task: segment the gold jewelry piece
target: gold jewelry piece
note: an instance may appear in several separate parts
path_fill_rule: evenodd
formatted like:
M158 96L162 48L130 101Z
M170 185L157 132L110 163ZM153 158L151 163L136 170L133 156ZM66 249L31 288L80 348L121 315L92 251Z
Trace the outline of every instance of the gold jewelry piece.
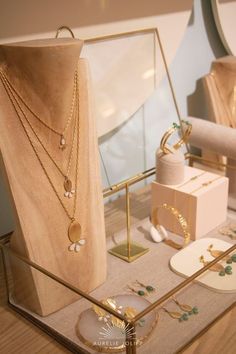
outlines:
M148 291L146 292L151 293L155 291L155 288L150 285L145 285L137 280L136 279L136 283L137 283L142 287L143 287Z
M132 287L128 286L128 290L129 289L136 294L142 297L145 296L147 296L147 292L146 292L143 290L136 290Z
M181 245L169 239L165 239L164 242L168 245L178 250L181 249L189 243L190 239L190 233L188 229L188 225L186 219L181 215L177 209L165 203L165 204L155 208L152 213L152 216L151 221L154 226L155 227L160 224L158 218L158 211L162 208L166 210L171 212L175 217L179 223L182 229L184 236L184 243L185 244Z
M219 230L219 234L220 233L223 235L228 236L232 239L236 239L236 224L229 224L229 225L224 227Z
M103 321L104 323L111 322L112 325L118 328L125 329L126 324L125 323L125 322L110 314L98 306L93 304L92 308L98 317L98 321ZM118 306L117 302L112 298L106 298L108 299L102 301L103 304L106 305L111 308L118 313L121 314L123 309L124 316L129 320L132 320L138 313L138 312L135 308L130 306L128 307L123 308L123 306ZM146 320L142 319L138 321L139 326L143 327Z
M182 124L182 125L186 125L186 128L183 133L181 138L174 146L174 147L177 151L181 146L187 142L192 131L192 124L187 121L183 120L181 120ZM181 127L182 126L178 126L179 130Z
M160 143L160 147L162 151L166 154L174 152L167 146L167 141L169 140L170 136L172 136L174 132L175 132L180 129L180 126L178 124L174 123L173 123L172 127L169 129L167 131L163 136ZM182 120L182 122L186 124L187 127L183 133L183 135L177 143L173 145L173 148L176 150L180 148L183 144L187 142L188 139L190 134L191 134L192 126L189 122L185 121Z
M92 307L93 311L97 314L98 318L98 321L102 321L106 323L109 321L115 326L119 328L123 328L124 327L124 323L125 322L110 314L98 306L97 305L93 305ZM111 298L106 299L101 302L105 305L106 305L111 308L118 313L121 314L121 312L122 306L118 306L115 300Z
M65 192L64 191L64 196L70 198L74 195L75 191L72 186L72 183L69 177L74 149L76 134L76 120L75 123L73 135L73 139L71 148L69 156L67 168L66 172L65 173L54 159L45 146L42 140L38 135L35 130L33 126L27 117L26 113L20 105L20 101L19 100L20 98L14 88L8 80L7 78L1 70L0 72L1 78L5 83L9 91L14 98L14 100L18 107L31 129L37 140L43 149L46 154L52 162L57 169L59 173L63 176L64 180L63 185ZM76 99L78 94L77 82L76 85ZM27 105L25 105L26 107L27 109Z
M219 263L217 263L208 269L211 271L218 272L218 275L221 276L225 276L225 274L231 275L232 273L232 267L228 265L228 266L225 267ZM201 263L205 266L210 263L209 261L205 261L203 254L199 259Z
M192 194L200 190L205 187L209 186L211 184L215 181L223 177L221 176L216 177L215 179L202 183L203 184L199 187L190 192L190 194Z
M198 175L191 177L189 180L178 186L178 188L180 188L186 185L191 182L195 181L196 180L208 172L205 171L203 172Z
M19 105L15 97L10 90L0 70L0 78L2 82L6 92L12 104L21 125L37 158L40 165L50 185L62 207L70 221L68 228L68 237L71 243L68 248L69 251L79 252L81 246L82 246L86 243L85 239L81 237L82 233L82 229L80 224L75 218L77 202L77 193L78 171L79 143L79 112L77 109L79 106L79 102L76 104L76 117L77 115L76 124L77 137L76 152L75 179L75 196L74 200L72 213L70 213L61 198L40 156L38 152L35 144L21 116L21 114L26 118L26 115ZM79 101L79 95L77 100ZM79 86L77 82L77 87ZM18 110L20 110L20 114Z
M212 257L216 258L223 254L224 252L225 251L217 250L212 250L213 246L212 244L208 247L207 251L209 251L212 256ZM231 263L236 262L236 253L232 255L228 255L223 258L223 260L225 260L227 264L233 264ZM228 269L228 272L231 272L229 271L233 269L229 267L230 268L225 267ZM232 273L228 273L227 272L225 273L230 274Z
M39 115L34 112L29 105L22 97L19 93L14 87L3 70L1 68L0 72L1 74L7 82L8 84L14 92L14 93L17 97L25 106L32 115L44 126L55 134L59 136L60 140L59 148L63 151L66 147L66 142L65 135L71 122L73 115L75 107L76 97L77 88L78 76L78 72L76 69L74 76L74 83L73 88L72 101L70 110L66 124L63 130L59 131L54 128L40 118Z
M213 258L217 258L218 257L224 253L224 251L218 250L214 250L213 248L213 244L211 244L207 249L208 253L209 252ZM227 260L226 261L230 259L231 259L230 255L228 255L224 257L223 260Z
M198 314L198 308L195 306L193 307L189 305L179 303L179 301L175 300L177 299L173 297L172 299L181 310L185 312L189 315L196 314Z
M170 311L164 307L161 307L163 308L159 308L165 311L171 318L179 320L179 322L186 321L190 318L189 317L187 313L181 314L183 313L172 311Z

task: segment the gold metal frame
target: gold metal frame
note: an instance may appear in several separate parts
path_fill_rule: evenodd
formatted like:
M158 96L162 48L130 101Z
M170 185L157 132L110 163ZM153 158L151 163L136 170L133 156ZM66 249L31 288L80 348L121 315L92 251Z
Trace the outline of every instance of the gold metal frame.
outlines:
M233 246L211 262L192 275L156 301L139 313L131 320L127 320L123 315L119 314L93 297L77 288L35 263L11 250L8 246L10 235L5 235L7 236L0 239L0 248L2 256L5 279L9 306L33 323L39 327L52 337L75 353L81 352L87 352L74 344L64 336L60 335L50 327L41 322L25 311L10 303L10 288L8 278L6 257L5 252L8 252L21 261L53 280L92 303L100 307L109 313L122 320L131 328L135 328L136 322L146 315L151 311L155 310L169 300L170 297L177 294L181 290L194 281L198 277L205 272L212 266L221 260L236 249L236 245ZM132 257L132 247L130 231L130 218L129 187L134 184L147 178L155 174L155 168L151 169L136 175L120 183L114 185L104 190L103 193L104 198L114 194L121 190L125 189L126 193L126 214L127 240L126 244L127 250L127 257L130 261ZM85 40L85 43L90 43L109 39L118 38L122 36L128 36L138 34L155 32L159 43L165 67L175 106L176 111L182 128L181 119L169 73L158 31L155 27L150 29L147 29L94 38ZM126 339L126 354L136 354L136 339L133 335L131 339L127 334ZM188 153L185 158L189 160L190 165L196 160L205 161L201 158ZM212 163L216 165L218 163Z
M126 218L127 240L123 242L109 250L109 253L126 261L130 263L137 259L149 251L149 249L131 241L130 222L130 201L129 186L154 174L155 174L155 169L153 168L149 170L132 177L124 181L104 190L103 195L107 197L117 192L118 190L125 189L126 197ZM147 28L123 33L108 35L84 40L84 43L97 43L97 42L115 39L122 37L127 37L142 34L152 33L156 36L167 77L172 97L181 128L182 134L183 136L183 128L182 121L175 94L169 71L160 36L157 28ZM186 143L185 145L188 152L188 147Z

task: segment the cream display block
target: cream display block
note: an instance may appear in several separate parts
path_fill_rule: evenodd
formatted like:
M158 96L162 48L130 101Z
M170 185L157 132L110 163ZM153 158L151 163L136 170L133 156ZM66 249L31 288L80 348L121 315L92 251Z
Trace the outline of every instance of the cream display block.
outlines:
M180 185L164 185L156 182L152 182L152 210L165 203L174 207L185 217L188 223L192 241L193 240L200 238L222 223L226 220L227 212L228 184L228 178L194 168L185 165L185 174L183 183ZM158 212L160 224L161 224L168 230L180 235L182 235L182 230L177 220L167 211L162 208Z
M202 254L204 257L205 261L210 261L215 260L207 250L212 243L214 249L217 250L225 251L230 248L233 244L214 238L203 238L205 239L198 240L176 254L171 258L170 262L170 266L173 271L180 275L186 277L190 276L202 268L202 264L199 259ZM219 276L218 272L210 271L210 270L201 275L196 281L210 289L220 292L224 292L231 293L236 292L236 263L232 263L232 275ZM228 265L225 260L220 262L225 268Z

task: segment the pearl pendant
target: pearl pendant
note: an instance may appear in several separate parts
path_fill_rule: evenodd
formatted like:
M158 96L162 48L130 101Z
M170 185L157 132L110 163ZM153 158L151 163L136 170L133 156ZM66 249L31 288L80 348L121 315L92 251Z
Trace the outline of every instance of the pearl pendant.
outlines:
M164 239L168 239L168 234L166 230L163 225L158 225L155 227L152 225L150 229L150 233L153 241L157 243L158 243L164 240Z
M75 220L73 220L70 224L68 230L68 237L71 242L71 243L68 248L69 251L79 252L82 246L86 244L86 240L82 238L81 239L81 234L82 230L81 229L81 225Z
M59 149L60 148L62 150L64 150L66 147L66 141L63 135L62 135L60 139Z
M72 198L73 194L75 194L75 190L73 189L72 188L72 184L71 180L69 180L66 176L64 183L64 187L65 191L64 196L68 198Z

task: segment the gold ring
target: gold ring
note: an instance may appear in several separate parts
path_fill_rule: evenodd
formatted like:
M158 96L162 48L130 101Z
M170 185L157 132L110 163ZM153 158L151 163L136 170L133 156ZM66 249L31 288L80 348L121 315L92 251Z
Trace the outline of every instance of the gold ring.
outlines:
M152 212L152 214L151 221L154 227L160 225L158 218L158 211L163 208L167 210L173 214L179 223L182 229L184 237L184 243L185 244L181 245L169 239L165 239L164 242L170 246L173 247L178 250L183 248L184 247L189 243L190 239L190 233L189 231L187 222L183 215L179 213L179 211L175 208L165 203L164 204L155 208Z
M163 136L160 143L160 148L165 154L172 153L174 152L167 146L167 142L171 135L176 131L180 129L180 127L178 124L174 123L173 123L173 125ZM185 123L187 127L184 131L182 136L173 146L174 149L177 150L185 143L187 142L192 130L192 126L189 122L185 121L182 120L182 123Z

